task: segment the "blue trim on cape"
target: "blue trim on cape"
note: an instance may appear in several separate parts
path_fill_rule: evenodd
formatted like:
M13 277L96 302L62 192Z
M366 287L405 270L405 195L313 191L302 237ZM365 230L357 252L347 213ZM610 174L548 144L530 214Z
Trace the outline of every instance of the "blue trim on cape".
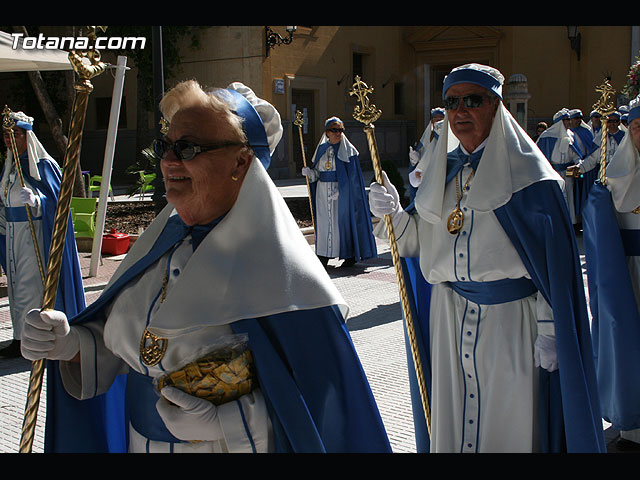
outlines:
M603 417L617 429L628 430L640 428L640 341L640 316L626 257L623 238L620 231L611 194L607 188L598 182L593 187L583 212L584 243L588 276L589 298L592 315L592 331L599 388Z
M602 426L588 316L578 250L563 194L555 180L538 182L514 194L508 203L493 211L516 249L535 285L553 309L559 364L564 367L551 373L539 367L539 428L542 452L605 452L606 448ZM430 295L429 286L421 275L417 259L404 259L402 264L413 306L420 316L414 316L423 366L429 385L431 376L429 350L429 302L424 297ZM429 452L429 441L415 376L412 358L409 353L408 359L417 448L419 452ZM408 206L407 211L411 212L414 206Z
M374 236L369 205L358 155L349 157L349 163L335 159L339 195L338 208L338 218L340 234L340 259L354 258L358 262L377 257L377 248ZM316 209L316 200L317 182L309 182L314 217L317 222ZM313 160L312 167L314 167L327 149L331 144L327 142L318 147L317 155Z

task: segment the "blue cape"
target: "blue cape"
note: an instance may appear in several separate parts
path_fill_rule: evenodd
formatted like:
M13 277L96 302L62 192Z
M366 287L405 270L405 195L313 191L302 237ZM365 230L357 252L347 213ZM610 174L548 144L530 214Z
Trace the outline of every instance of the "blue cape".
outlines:
M64 406L56 405L53 400L60 390L64 391L58 371L57 362L47 361L47 413L45 431L45 453L59 451L58 431L85 431L89 437L96 426L101 428L102 419L98 418L92 423L76 421L76 414L93 408L100 400L81 402L71 398ZM81 272L71 216L69 216L68 224L61 264L58 288L56 296L55 309L62 311L70 318L86 308ZM40 159L37 165L42 180L36 181L29 174L26 154L21 157L22 172L26 182L39 191L42 204L42 218L43 244L45 255L42 262L47 265L61 183L61 173L58 167L47 159ZM0 259L3 269L6 265L6 236L0 236ZM66 413L64 421L59 422L61 408Z
M539 138L536 144L548 160L551 161L553 151L558 138L550 136L545 136ZM577 147L574 142L570 144L572 150L582 158L580 150Z
M340 259L354 258L359 261L377 257L377 249L374 236L369 206L358 156L355 155L349 158L349 162L335 161L339 195L338 217L340 234ZM316 219L316 198L317 182L310 182L310 186L313 214ZM327 142L320 145L312 166L316 165L318 160L331 145Z
M606 452L600 411L585 295L577 245L562 192L555 181L540 181L514 194L508 203L494 211L500 223L512 242L537 288L552 307L553 312L559 363L562 368L551 373L539 367L540 388L539 411L541 446L543 452ZM429 304L430 288L421 274L417 259L405 258L403 262L403 270L416 314L415 319L420 355L427 382L430 385L429 324ZM417 447L419 452L429 452L429 441L411 355L408 358Z
M313 310L284 313L257 319L248 319L230 324L236 333L247 333L260 385L266 400L274 430L277 451L314 453L327 452L391 452L387 436L371 391L351 340L337 307L330 306ZM96 430L87 438L81 432L65 430L58 433L69 443L62 447L65 451L86 452L127 452L128 415L125 394L126 375L121 375L107 393L100 396L104 402L82 416L84 421L92 422L108 414L112 415L101 430ZM139 275L165 251L152 249L149 254L134 265L126 272L83 312L69 322L76 324L86 322L103 315L102 310L127 283ZM69 396L62 390L57 397L57 402L66 403Z
M584 243L588 276L589 299L592 315L592 330L601 406L604 418L617 429L628 430L640 428L640 316L627 263L627 255L640 255L637 231L627 231L619 229L614 206L609 190L598 181L593 187L583 212ZM625 241L627 236L631 237L630 242Z

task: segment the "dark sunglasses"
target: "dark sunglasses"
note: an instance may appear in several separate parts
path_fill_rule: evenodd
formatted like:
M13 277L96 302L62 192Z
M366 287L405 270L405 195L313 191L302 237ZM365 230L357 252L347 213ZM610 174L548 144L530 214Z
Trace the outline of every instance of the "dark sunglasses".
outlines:
M448 110L456 110L460 103L461 98L463 103L466 108L476 108L481 107L483 103L486 95L476 94L472 94L460 97L452 96L444 98L444 108Z
M329 128L328 131L335 133L341 133L345 131L345 129L343 128Z
M156 155L162 158L170 151L173 151L177 158L183 161L187 161L192 159L197 155L204 152L225 148L231 146L238 146L245 145L241 142L223 142L216 144L208 145L204 146L195 144L184 140L178 140L174 143L170 143L164 139L156 139L153 143L153 149Z

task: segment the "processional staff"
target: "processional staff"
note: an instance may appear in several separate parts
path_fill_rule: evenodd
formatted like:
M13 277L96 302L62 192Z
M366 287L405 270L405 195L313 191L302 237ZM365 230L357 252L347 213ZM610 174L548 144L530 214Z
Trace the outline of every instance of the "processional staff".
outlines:
M21 187L25 188L25 183L16 143L15 142L14 130L15 122L10 116L12 112L6 105L3 111L3 119L2 123L4 131L8 133L10 140L10 147ZM40 252L38 241L33 221L31 209L29 205L25 204L26 211L32 239L34 245L35 253L42 283L45 284L45 276L43 262ZM8 183L5 195L8 196Z
M87 105L89 95L93 89L90 79L102 73L106 68L106 64L101 62L100 53L94 49L83 52L73 50L69 52L69 59L78 78L74 86L75 94L71 122L69 129L69 137L64 159L61 186L55 217L52 235L45 287L42 305L42 310L49 310L54 308L64 248L74 182L78 162ZM29 385L20 445L20 453L31 453L45 365L45 360L41 359L33 362ZM105 31L106 27L89 26L87 37L95 41L97 28ZM82 63L84 58L89 58L89 64Z
M384 219L397 279L402 308L404 315L422 402L429 435L431 431L431 414L427 387L421 360L419 355L415 329L401 263L391 216L385 214ZM376 182L383 186L384 183L373 123L379 118L382 112L374 104L370 104L367 95L373 92L373 87L369 87L356 75L355 81L349 93L356 96L360 104L355 106L353 116L357 120L365 124L364 128L367 138L372 160Z
M298 126L300 142L303 164L304 167L307 167L306 158L304 149L302 128L304 124L303 115L301 111L296 110L295 115L294 125ZM305 176L309 199L309 202L312 224L315 232L315 225L313 211L312 197L310 185L309 178Z
M615 105L608 99L615 94L615 90L611 85L608 79L605 79L603 84L595 88L596 91L601 93L601 96L593 106L594 110L601 114L602 118L601 137L600 167L599 176L599 180L602 185L606 185L607 150L607 116L615 111Z

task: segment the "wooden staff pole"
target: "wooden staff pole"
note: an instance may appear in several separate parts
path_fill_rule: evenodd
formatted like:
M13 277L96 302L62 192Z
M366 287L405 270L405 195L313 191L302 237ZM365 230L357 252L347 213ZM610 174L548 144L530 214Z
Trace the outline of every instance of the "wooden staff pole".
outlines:
M416 373L424 412L429 435L431 434L431 415L428 392L421 359L419 355L417 340L408 296L391 216L386 214L384 219L399 288L399 292ZM365 124L364 130L366 134L372 160L376 182L383 186L384 183L375 135L373 122L380 117L381 111L368 101L367 94L373 92L373 88L369 87L357 76L349 95L357 95L360 104L355 107L353 116L357 120Z
M294 125L298 126L299 135L303 165L305 167L307 167L305 151L304 150L303 137L302 128L304 123L303 119L303 115L301 111L296 111L295 116ZM305 176L309 200L310 211L312 223L315 233L315 224L313 212L312 196L310 186L309 178Z
M75 95L69 132L69 140L66 149L61 187L55 216L43 299L42 310L54 309L64 248L74 182L78 161L89 93L94 89L89 80L105 70L106 65L100 62L99 52L93 50L86 53L71 51L68 56L79 78L74 87ZM31 453L45 365L45 360L33 361L30 379L20 444L20 453ZM90 32L88 36L95 39L95 27L90 27ZM92 63L88 66L81 60L86 56Z

